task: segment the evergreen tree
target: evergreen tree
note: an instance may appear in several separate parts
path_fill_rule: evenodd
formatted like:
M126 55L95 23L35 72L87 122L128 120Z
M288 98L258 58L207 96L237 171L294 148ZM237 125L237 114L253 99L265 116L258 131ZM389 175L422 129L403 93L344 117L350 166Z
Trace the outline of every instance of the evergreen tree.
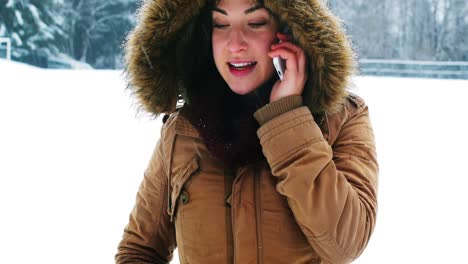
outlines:
M0 0L0 36L11 38L13 47L12 52L12 58L18 60L24 61L35 64L44 64L44 60L51 55L59 53L60 49L60 43L67 38L67 34L60 27L60 20L57 20L56 12L58 12L56 5L57 0Z
M65 20L64 27L71 36L68 42L67 51L74 58L79 61L88 62L96 68L112 68L121 67L121 45L126 35L134 24L134 14L136 7L135 1L125 0L114 0L110 1L96 0L73 0L67 2L64 14Z
M135 23L135 13L138 1L127 0L0 0L0 37L9 37L12 41L12 58L41 66L47 66L47 59L65 54L78 61L86 62L96 68L122 68L122 42ZM358 54L359 58L421 60L449 60L453 61L468 60L468 1L464 0L327 0L328 4L341 18Z

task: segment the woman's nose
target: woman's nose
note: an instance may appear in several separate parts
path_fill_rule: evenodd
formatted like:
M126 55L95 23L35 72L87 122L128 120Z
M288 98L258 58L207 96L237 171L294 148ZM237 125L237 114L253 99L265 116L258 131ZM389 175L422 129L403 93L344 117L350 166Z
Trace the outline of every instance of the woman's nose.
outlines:
M231 53L237 53L243 51L247 49L247 43L245 40L245 38L241 30L232 30L230 33L229 39L228 48Z

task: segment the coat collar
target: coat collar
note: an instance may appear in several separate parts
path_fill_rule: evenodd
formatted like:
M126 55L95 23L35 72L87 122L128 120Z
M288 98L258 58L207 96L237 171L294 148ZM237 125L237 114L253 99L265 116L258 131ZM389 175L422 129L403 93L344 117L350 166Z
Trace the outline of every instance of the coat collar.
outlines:
M181 135L201 139L201 136L197 129L189 122L187 118L186 118L178 112L176 113L177 117L175 121L175 132L177 135Z

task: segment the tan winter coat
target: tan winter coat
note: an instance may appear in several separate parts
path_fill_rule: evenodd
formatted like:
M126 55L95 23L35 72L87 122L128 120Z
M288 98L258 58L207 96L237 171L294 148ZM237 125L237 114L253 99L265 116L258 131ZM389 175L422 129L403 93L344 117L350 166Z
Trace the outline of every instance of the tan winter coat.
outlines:
M127 52L129 82L146 110L156 114L166 111L173 112L162 128L161 136L147 169L116 256L116 263L168 263L172 258L173 251L177 246L181 263L237 263L349 263L359 256L367 245L376 223L378 168L373 134L367 107L361 98L345 92L347 81L352 71L352 56L344 36L333 16L317 0L301 1L264 1L265 5L289 24L299 45L306 51L312 69L308 76L314 80L307 84L303 96L290 96L260 108L254 115L260 126L257 133L266 161L234 168L227 168L210 154L196 128L173 107L180 84L170 67L157 67L171 60L171 56L160 53L174 44L173 34L180 34L180 28L194 17L206 1L173 1L146 1L140 12L140 22L130 37Z

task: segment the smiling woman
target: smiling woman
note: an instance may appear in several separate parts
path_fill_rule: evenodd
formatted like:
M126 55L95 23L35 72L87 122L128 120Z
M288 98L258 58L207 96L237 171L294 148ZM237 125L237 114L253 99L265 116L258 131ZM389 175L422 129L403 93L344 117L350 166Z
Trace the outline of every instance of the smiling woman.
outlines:
M240 94L246 94L253 91L272 77L274 72L271 59L268 55L272 45L275 41L278 24L276 20L266 9L259 5L252 5L251 1L246 0L237 3L230 1L223 1L213 8L212 16L213 30L212 37L214 61L219 72L223 78L234 92Z
M345 91L354 66L351 49L336 19L319 0L299 1L266 0L261 2L248 0L186 1L159 0L146 2L140 10L140 21L129 37L127 48L127 71L129 83L145 109L154 114L166 113L160 139L150 161L116 256L116 263L168 263L177 246L181 263L349 263L358 257L366 247L375 226L378 167L372 128L367 107L362 99ZM276 76L272 60L276 57L284 59L286 67L281 80ZM290 36L277 32L284 24L292 30Z

